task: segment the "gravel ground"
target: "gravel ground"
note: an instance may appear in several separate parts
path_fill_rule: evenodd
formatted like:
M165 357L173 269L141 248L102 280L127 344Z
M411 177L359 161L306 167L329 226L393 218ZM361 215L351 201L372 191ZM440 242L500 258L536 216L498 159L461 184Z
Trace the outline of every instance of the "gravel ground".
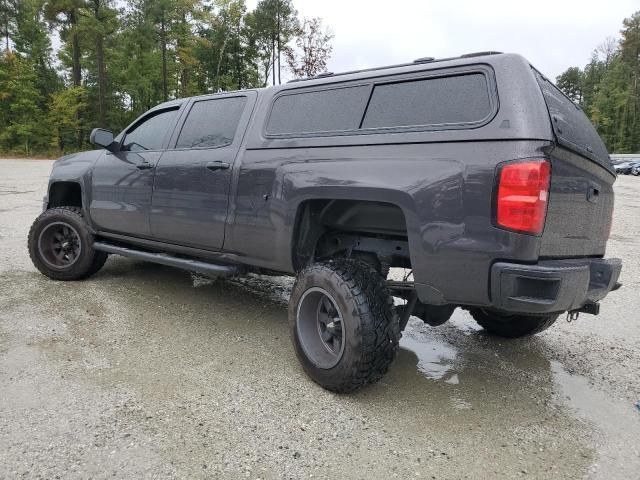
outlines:
M0 478L304 478L588 478L621 479L640 478L640 410L634 406L640 398L640 263L640 178L621 177L616 184L616 216L607 255L624 258L621 290L604 299L599 317L582 316L571 324L561 321L544 333L528 340L502 341L481 333L467 314L457 309L451 322L433 329L412 318L406 331L398 359L382 382L349 396L327 393L307 379L297 363L288 337L286 301L292 281L286 278L253 277L239 281L212 281L164 267L112 256L98 276L79 283L55 283L36 272L26 252L26 232L40 209L51 161L3 160L0 164Z

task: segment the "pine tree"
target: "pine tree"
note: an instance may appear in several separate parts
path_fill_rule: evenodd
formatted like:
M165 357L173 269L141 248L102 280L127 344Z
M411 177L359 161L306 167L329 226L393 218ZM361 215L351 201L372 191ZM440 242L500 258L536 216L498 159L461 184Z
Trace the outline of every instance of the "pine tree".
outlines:
M35 150L46 148L48 127L39 115L41 111L39 104L41 100L40 94L36 86L36 74L29 61L15 53L7 50L0 59L0 98L2 102L2 107L0 123L3 127L0 133L0 144L5 151L15 151L29 155Z
M82 79L81 54L80 37L78 30L78 26L80 11L86 5L84 0L48 0L44 6L45 15L53 27L60 29L60 34L63 41L70 47L71 53L71 72L72 84L80 87ZM63 55L63 61L67 60Z
M575 67L570 68L557 78L558 86L571 98L582 106L603 139L609 151L621 153L640 152L640 12L636 12L630 17L624 20L620 41L609 38L595 50L589 63L582 71Z

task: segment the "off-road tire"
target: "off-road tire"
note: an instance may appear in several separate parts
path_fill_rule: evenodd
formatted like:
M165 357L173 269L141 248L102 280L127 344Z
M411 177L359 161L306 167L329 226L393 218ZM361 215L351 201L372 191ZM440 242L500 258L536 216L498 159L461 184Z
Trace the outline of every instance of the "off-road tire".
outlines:
M398 319L394 312L392 297L387 290L385 281L376 270L366 263L353 259L337 259L326 262L314 264L304 269L298 274L289 303L289 315L290 331L296 354L304 370L312 380L328 390L341 393L350 392L377 381L386 374L398 351L401 334ZM299 303L307 291L313 288L319 288L329 292L336 302L342 316L342 333L344 337L344 349L336 365L330 368L319 368L305 352L299 337L298 318Z
M538 316L517 314L510 315L491 311L483 309L471 309L470 313L476 322L488 332L494 335L507 338L516 338L534 335L543 331L550 327L558 318L559 314L542 315Z
M83 216L81 208L76 207L56 207L45 211L35 220L30 229L28 237L28 248L31 260L36 268L44 275L55 280L68 281L84 279L98 272L106 262L108 254L93 249L93 243L94 239ZM76 261L68 267L53 268L47 263L39 246L41 232L49 225L56 222L71 226L77 233L81 246L81 251Z

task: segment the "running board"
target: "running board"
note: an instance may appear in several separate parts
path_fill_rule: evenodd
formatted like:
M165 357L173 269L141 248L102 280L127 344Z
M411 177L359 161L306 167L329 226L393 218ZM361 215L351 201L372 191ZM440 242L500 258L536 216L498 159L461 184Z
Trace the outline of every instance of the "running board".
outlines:
M415 291L415 283L412 281L399 281L387 280L386 284L388 289L392 291Z
M233 276L242 272L240 266L215 264L192 259L180 258L164 253L156 253L137 250L125 247L117 246L102 242L94 242L93 247L95 250L151 262L182 269L209 276Z

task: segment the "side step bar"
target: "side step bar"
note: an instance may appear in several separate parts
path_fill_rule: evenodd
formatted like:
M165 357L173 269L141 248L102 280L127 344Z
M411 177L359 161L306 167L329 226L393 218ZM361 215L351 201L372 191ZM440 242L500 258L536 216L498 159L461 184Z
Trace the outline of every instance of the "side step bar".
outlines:
M411 291L415 290L415 283L412 281L399 281L387 280L386 284L388 288L392 291Z
M147 261L164 265L174 267L209 276L233 276L242 272L240 266L215 264L192 259L179 258L165 253L156 253L137 250L125 247L116 246L103 242L96 242L92 245L96 250L104 252Z

